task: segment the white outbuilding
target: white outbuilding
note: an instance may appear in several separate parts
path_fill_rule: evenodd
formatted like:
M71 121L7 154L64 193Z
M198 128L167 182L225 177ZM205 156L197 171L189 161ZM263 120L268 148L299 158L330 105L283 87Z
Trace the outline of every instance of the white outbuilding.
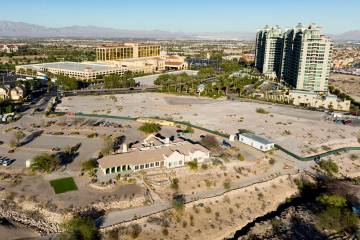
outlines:
M246 133L238 133L238 137L239 141L243 143L251 146L264 152L274 149L274 143L267 139L248 132Z

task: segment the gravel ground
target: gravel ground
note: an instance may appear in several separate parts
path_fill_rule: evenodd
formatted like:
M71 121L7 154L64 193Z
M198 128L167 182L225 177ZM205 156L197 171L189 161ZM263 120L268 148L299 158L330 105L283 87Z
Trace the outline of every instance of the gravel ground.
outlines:
M59 111L66 111L90 113L107 114L123 116L172 117L173 119L189 121L195 124L211 129L233 134L239 129L247 129L253 131L257 134L262 135L285 147L302 155L313 155L315 151L322 152L321 147L325 145L333 149L344 146L358 146L356 137L359 132L360 127L338 125L324 120L324 113L292 108L284 106L256 103L229 101L223 99L215 100L206 98L177 96L173 95L157 93L142 93L140 94L132 94L116 95L117 100L115 101L108 96L80 96L63 98L62 102L57 109ZM267 114L260 114L256 112L256 108L265 108L269 113Z

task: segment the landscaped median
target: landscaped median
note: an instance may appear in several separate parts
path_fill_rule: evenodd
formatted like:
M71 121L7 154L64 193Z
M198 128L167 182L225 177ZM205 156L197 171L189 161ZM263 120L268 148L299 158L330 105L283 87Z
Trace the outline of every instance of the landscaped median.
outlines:
M51 179L50 184L53 188L55 193L58 194L67 192L72 191L74 191L78 190L77 186L73 178L71 177L67 177L69 178L64 178L52 180Z

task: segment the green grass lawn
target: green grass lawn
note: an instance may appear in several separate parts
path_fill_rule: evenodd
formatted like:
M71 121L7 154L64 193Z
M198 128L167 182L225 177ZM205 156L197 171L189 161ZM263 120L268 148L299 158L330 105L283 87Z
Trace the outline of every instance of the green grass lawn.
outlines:
M70 178L66 178L58 179L50 181L50 184L53 188L56 194L62 193L70 191L74 191L78 189L74 180L72 177L68 177Z

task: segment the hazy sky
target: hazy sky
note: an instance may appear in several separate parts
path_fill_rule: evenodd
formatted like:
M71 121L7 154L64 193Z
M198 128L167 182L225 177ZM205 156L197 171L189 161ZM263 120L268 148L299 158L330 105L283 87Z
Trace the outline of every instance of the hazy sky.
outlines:
M125 29L152 30L157 29L161 30L190 32L205 31L215 32L226 31L248 31L252 32L266 24L277 24L283 27L294 26L297 22L309 23L314 22L322 26L325 33L338 33L351 30L360 29L360 0L181 0L177 1L167 0L0 0L0 20L20 21L54 27L74 25L92 25Z

